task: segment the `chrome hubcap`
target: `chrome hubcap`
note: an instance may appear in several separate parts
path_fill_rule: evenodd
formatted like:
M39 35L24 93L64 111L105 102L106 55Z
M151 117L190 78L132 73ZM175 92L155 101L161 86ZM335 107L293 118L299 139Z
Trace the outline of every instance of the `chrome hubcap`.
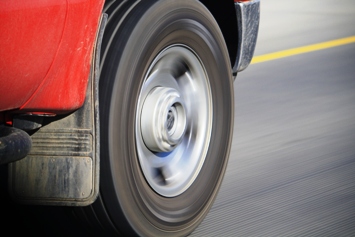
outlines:
M164 197L173 197L181 194L188 189L195 180L199 173L206 157L210 139L212 126L212 99L210 85L205 69L201 61L192 49L184 45L173 45L162 50L153 61L146 75L140 92L136 114L136 128L135 133L138 157L140 166L146 180L153 190Z

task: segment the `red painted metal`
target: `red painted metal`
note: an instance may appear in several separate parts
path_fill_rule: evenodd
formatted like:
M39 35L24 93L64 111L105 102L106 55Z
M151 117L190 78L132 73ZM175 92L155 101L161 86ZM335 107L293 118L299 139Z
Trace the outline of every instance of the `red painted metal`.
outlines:
M63 113L72 111L82 106L85 96L94 44L104 0L16 0L3 0L0 5L0 111L14 110L26 112L40 112Z

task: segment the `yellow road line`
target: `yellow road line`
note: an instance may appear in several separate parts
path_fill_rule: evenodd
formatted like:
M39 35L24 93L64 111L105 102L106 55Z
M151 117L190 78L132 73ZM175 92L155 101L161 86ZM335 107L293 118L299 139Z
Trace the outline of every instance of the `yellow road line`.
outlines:
M253 57L251 64L254 64L277 59L291 56L310 52L325 49L334 47L348 44L353 43L355 43L355 36L350 36L352 37L348 37L339 39L311 45L295 48L281 51L273 53L257 56Z

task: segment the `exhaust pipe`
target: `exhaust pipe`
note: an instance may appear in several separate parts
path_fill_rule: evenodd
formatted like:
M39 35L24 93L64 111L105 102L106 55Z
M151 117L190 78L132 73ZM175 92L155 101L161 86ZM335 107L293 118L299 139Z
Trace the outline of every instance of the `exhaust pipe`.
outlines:
M0 126L0 165L10 163L21 159L26 157L30 150L32 145L32 141L30 136L24 131L13 127L4 126Z

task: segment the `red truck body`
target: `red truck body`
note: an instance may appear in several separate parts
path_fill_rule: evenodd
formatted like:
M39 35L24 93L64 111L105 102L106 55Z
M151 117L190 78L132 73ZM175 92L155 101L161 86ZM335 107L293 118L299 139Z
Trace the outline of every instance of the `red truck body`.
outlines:
M74 110L82 106L84 102L95 38L103 5L104 0L21 0L17 1L5 0L0 5L0 96L0 114L4 111L26 111L42 113L46 112L55 113L62 113Z

